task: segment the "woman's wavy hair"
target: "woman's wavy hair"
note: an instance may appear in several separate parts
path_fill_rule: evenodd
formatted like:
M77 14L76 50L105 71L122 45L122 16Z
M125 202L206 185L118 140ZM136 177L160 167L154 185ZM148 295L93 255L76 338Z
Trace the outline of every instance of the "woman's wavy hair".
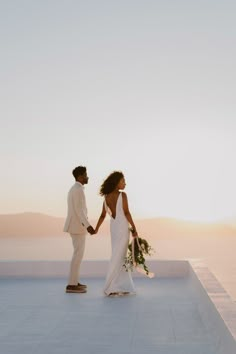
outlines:
M100 188L99 194L102 196L106 195L114 191L116 187L122 178L124 178L124 176L122 172L120 171L114 171L105 179Z

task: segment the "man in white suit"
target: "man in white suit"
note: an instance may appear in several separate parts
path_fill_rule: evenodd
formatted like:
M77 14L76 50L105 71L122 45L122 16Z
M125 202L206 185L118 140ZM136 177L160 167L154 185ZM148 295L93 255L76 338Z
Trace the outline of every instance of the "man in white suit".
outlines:
M88 179L86 167L82 166L77 166L72 172L75 179L75 183L68 192L68 196L67 200L68 208L67 216L64 227L64 231L69 233L72 239L73 246L74 250L73 255L70 266L69 280L66 289L66 293L85 293L87 290L87 286L79 282L80 271L80 267L84 253L85 246L86 234L89 232L92 236L95 232L93 228L88 221L86 201L84 191L84 185L88 183Z

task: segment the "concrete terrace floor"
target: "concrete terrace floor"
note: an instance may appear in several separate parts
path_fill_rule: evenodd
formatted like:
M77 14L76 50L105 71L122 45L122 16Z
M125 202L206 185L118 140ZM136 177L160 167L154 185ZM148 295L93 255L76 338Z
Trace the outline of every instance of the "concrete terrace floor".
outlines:
M65 294L66 278L52 278L8 277L0 279L0 354L70 354L74 353L95 354L133 354L216 354L219 340L213 320L205 315L201 297L197 294L188 277L166 277L149 279L144 277L134 278L137 295L118 298L112 298L104 297L102 290L104 278L98 277L90 277L81 279L88 285L88 292L84 294ZM224 354L228 354L226 349Z

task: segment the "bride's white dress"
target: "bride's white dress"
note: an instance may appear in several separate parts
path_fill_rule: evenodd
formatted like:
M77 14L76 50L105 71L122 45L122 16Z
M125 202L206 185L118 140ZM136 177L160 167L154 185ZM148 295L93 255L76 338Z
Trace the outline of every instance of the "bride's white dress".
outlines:
M104 291L106 295L113 293L126 293L135 294L135 290L133 282L130 271L126 271L125 267L123 266L125 257L126 257L130 231L129 230L129 225L123 210L122 195L121 191L117 199L116 210L116 215L115 219L112 217L111 212L104 199L105 207L110 216L110 223L111 243L112 253L105 282Z

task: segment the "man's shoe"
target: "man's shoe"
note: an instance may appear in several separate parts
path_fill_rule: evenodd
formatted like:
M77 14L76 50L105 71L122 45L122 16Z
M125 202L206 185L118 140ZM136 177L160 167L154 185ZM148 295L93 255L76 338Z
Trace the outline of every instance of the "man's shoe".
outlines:
M66 289L66 293L86 293L87 291L86 289L81 287L77 285L67 285Z
M79 283L77 285L81 288L87 288L87 285Z

